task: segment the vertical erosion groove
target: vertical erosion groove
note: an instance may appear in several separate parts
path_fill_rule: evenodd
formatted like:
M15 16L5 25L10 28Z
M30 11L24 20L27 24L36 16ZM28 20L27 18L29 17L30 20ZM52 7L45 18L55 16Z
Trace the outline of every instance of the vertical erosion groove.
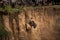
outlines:
M19 40L19 30L20 32L19 24L19 20L17 12L15 15L14 13L14 20L13 18L15 30L16 34L15 33L16 39L17 40Z
M9 14L9 22L11 30L12 30L11 35L10 37L12 38L9 39L14 40L14 28L13 24L14 26L13 21L13 15Z

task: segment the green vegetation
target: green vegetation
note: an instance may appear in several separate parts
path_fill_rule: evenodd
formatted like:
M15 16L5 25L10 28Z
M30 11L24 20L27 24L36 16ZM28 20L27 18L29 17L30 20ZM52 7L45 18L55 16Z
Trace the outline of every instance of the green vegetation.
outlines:
M33 9L36 10L34 9L46 8L51 8L49 7L56 8L60 8L60 6L55 5L51 6L18 6L17 4L17 6L13 8L9 5L5 5L4 7L0 7L0 11L4 12L5 14L5 12L9 13L20 12L23 10L29 9Z
M9 5L5 5L4 7L0 7L0 11L5 12L11 13L21 11L23 8L23 6L20 6L13 8Z
M20 6L13 8L12 7L8 5L6 6L5 7L3 10L9 12L19 12L17 11L22 10L23 7L21 6L22 7L18 7Z
M5 25L4 27L1 23L0 26L0 37L3 36L8 36L8 33L5 29Z

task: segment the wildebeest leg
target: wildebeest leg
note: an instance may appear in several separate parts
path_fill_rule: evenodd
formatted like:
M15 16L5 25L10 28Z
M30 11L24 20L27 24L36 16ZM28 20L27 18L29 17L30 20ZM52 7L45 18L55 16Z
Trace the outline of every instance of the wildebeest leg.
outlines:
M33 0L27 0L25 1L29 4L27 5L33 5L35 4L31 1Z
M44 5L43 1L41 2L42 6Z
M32 1L34 5L32 6L36 6L36 2L37 1L33 0Z
M11 6L13 9L15 7L15 3L12 3Z
M36 4L37 7L39 3L39 0L35 0Z
M0 4L0 7L4 7L4 3L2 1Z

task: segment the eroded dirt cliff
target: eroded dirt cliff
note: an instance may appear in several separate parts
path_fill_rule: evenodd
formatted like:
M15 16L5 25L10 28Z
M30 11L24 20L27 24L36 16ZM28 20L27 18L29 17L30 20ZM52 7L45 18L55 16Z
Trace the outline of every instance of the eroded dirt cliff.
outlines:
M5 25L8 32L10 32L9 39L10 40L60 40L60 8L49 7L45 8L46 7L33 9L28 7L26 8L20 12L18 13L14 13L13 15L7 14L9 15L4 15L2 16L4 21L4 25ZM36 27L35 29L32 25L31 27L29 23L31 21L29 20L33 20L36 25ZM2 21L1 19L0 21ZM8 40L8 39L7 38L7 40Z

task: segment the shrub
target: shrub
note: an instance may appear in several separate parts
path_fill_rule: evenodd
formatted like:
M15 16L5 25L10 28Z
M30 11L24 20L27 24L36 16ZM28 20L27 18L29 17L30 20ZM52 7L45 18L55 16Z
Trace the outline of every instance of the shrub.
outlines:
M1 23L0 26L0 37L3 36L8 36L8 33L5 29L5 25L4 27Z

